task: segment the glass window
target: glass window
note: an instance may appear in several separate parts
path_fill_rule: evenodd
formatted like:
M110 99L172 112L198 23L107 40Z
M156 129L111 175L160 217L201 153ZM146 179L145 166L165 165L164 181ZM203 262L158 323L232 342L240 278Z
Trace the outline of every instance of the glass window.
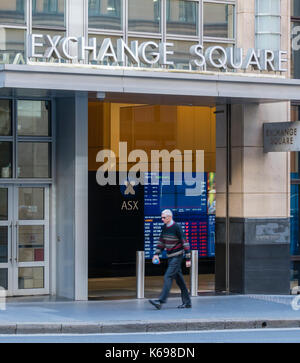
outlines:
M0 178L11 178L12 176L12 143L10 142L0 142Z
M89 0L88 4L89 8L89 28L105 29L120 30L122 29L122 11L121 0Z
M24 267L19 269L18 284L18 288L21 289L31 289L44 288L44 268L42 267Z
M0 100L0 136L10 136L12 135L11 118L11 102L8 100Z
M111 40L113 48L114 48L115 55L117 56L117 40L121 38L122 37L117 36L101 35L92 35L92 33L89 37L89 39L92 38L96 38L97 49L100 49L104 39L108 38ZM113 57L105 57L102 63L100 64L105 65L114 65ZM91 64L95 63L99 64L99 62L96 62L92 61Z
M187 35L194 36L198 35L198 2L193 1L179 0L167 0L167 33L170 34Z
M50 144L41 142L18 142L18 178L50 178L50 164L49 160L50 152Z
M235 9L234 5L208 3L204 3L204 17L203 15L204 23L204 36L210 37L227 38L234 38L234 9Z
M146 47L146 52L145 50L146 55L146 59L152 60L156 57L150 54L154 52L157 53L158 51L158 46L161 41L160 39L141 38L137 37L135 38L133 37L128 39L130 45L132 41L136 41L136 39L139 43L139 47L142 43L149 42L155 42L153 43L157 44L157 48L154 48L151 46L150 45ZM141 62L139 66L145 68L155 68L159 67L159 64L157 63L150 65L152 64L146 64Z
M0 269L0 286L6 290L8 289L8 269Z
M129 0L128 7L128 25L129 31L145 32L149 32L156 33L160 32L161 7L161 0Z
M18 25L24 25L25 23L25 0L11 0L9 1L1 1L0 4L0 23L5 24L10 24L12 23Z
M260 16L256 18L256 28L258 32L263 32L280 33L280 27L281 23L280 21L280 17L266 16Z
M280 0L256 0L256 9L255 7L256 15L256 48L260 49L264 49L279 50L281 41L281 29L280 6Z
M0 28L0 63L11 64L13 63L18 64L24 64L25 62L24 58L25 42L25 31L23 30L16 29Z
M33 26L52 26L65 27L65 0L33 0L32 7L32 22Z
M194 43L196 42L181 41L169 40L169 42L174 44L173 51L174 51L174 55L169 55L168 57L168 61L172 61L175 63L174 64L173 68L178 69L182 69L187 70L191 69L190 62L190 47L196 44Z
M19 100L17 110L18 108L18 136L50 136L49 123L49 114L48 110L49 103L46 101L29 101Z
M6 226L0 226L0 263L7 263L8 259L8 227Z
M19 226L19 235L18 239L19 247L19 262L39 262L44 261L44 226Z
M26 188L19 188L19 220L44 220L44 188Z
M53 38L55 36L61 36L62 38L65 36L65 32L60 31L46 30L35 29L34 31L33 29L33 34L48 35L49 35ZM43 41L44 45L42 47L38 47L37 50L39 54L44 54L46 50L49 46L47 45L45 41ZM58 60L57 58L52 57L51 60L51 61L60 62L64 62L66 61L62 59ZM46 60L49 62L49 59ZM37 59L40 60L40 59L41 58Z
M299 0L291 0L291 16L298 17L300 17L300 4Z
M257 34L256 37L256 47L260 49L266 49L275 50L279 50L280 48L280 39L281 41L280 35L272 34Z
M280 15L280 4L281 0L256 0L256 12L260 14L267 14ZM297 1L299 0L295 0Z
M8 189L6 188L0 188L0 221L7 221L8 219Z

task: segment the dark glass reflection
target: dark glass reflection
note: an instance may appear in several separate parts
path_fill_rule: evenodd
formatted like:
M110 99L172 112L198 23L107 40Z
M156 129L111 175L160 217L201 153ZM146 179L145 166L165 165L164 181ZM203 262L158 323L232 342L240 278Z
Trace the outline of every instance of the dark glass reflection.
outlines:
M50 178L50 163L49 159L50 153L50 143L44 143L18 142L18 178Z
M65 0L33 0L32 6L33 6L32 12L32 16L33 26L59 26L64 27L65 23Z
M300 4L299 0L291 0L291 16L298 17L300 17Z
M122 26L122 13L121 0L89 0L88 7L89 5L89 28L121 30Z
M8 189L6 188L0 188L0 221L7 221L8 219Z
M25 46L25 31L22 29L2 28L0 34L0 62L4 64L25 64L24 52Z
M167 0L167 34L190 35L197 35L198 13L198 2L193 1L179 0Z
M26 187L24 188L19 188L19 220L44 220L44 188L32 188Z
M223 4L205 3L204 6L204 36L212 37L225 38L233 38L234 34L234 6L232 5Z
M12 142L0 142L0 157L1 155L0 162L0 179L2 178L6 179L12 177Z
M25 0L16 0L12 1L1 1L0 4L0 22L3 24L10 24L12 23L21 25L25 24Z
M160 32L161 5L161 0L129 0L128 5L129 6L128 13L128 25L129 31L146 32L156 33Z
M0 287L5 289L6 291L8 288L8 269L0 269Z
M7 263L8 261L8 227L6 226L1 226L0 229L0 263Z
M50 136L49 131L49 113L48 111L49 107L48 102L42 101L36 101L18 100L18 135L23 136Z
M10 136L12 135L11 118L11 104L9 100L0 100L0 136Z

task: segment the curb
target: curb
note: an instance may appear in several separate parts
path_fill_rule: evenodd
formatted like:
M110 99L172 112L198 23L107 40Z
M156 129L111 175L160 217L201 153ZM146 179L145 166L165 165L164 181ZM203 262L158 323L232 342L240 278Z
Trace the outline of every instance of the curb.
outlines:
M131 322L125 321L120 322L90 323L86 322L80 323L40 323L0 324L0 335L16 335L49 334L94 334L137 333L191 331L225 330L242 329L259 329L263 328L267 329L282 328L300 328L300 320L277 320L267 319L265 320L220 320L216 321L208 320L191 320L179 322L163 321L143 321Z

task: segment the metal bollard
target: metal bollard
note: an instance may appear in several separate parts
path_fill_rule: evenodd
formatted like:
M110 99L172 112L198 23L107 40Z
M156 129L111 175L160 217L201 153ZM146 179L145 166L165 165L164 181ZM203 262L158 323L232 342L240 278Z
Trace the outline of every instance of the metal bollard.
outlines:
M144 299L144 291L145 271L145 255L144 251L137 251L136 254L136 293L137 299Z
M191 296L194 297L198 296L198 251L194 250L192 251L191 252L191 267L190 276L191 292Z

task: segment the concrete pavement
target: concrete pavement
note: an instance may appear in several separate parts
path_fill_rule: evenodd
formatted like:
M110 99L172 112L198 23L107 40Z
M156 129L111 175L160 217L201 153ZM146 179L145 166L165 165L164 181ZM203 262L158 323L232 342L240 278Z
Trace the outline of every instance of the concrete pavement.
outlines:
M157 310L146 300L91 301L87 302L59 301L51 301L11 300L6 305L6 310L0 311L0 334L91 334L141 332L186 331L234 329L285 328L300 328L300 310L293 309L292 302L295 296L238 295L229 296L200 296L192 299L193 309L176 309L180 302L180 298L172 298L164 305L162 310Z

